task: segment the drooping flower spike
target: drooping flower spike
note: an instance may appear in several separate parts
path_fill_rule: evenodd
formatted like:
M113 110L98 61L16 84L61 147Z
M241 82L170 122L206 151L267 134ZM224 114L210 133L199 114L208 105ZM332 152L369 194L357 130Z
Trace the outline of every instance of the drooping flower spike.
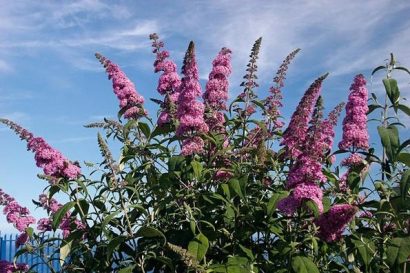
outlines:
M30 211L25 207L22 207L14 198L7 194L0 188L0 206L4 206L3 212L6 216L7 222L14 225L14 226L20 233L16 240L16 248L24 244L28 241L29 237L27 233L26 234L26 229L32 224L36 222L35 218L30 215Z
M98 53L94 54L98 60L103 64L106 69L107 74L109 79L112 80L113 88L114 93L116 94L120 102L120 108L125 110L124 117L128 119L137 119L148 114L143 107L144 99L140 94L138 94L134 85L120 68L119 66L115 64L105 57Z
M39 137L34 137L33 134L12 121L5 119L0 119L0 122L6 125L16 132L15 133L28 142L27 149L35 153L35 158L37 167L43 168L44 174L51 177L53 180L50 182L56 182L58 178L72 179L76 179L81 173L80 167L67 159L58 151L49 145L43 138Z
M195 58L195 52L194 43L191 41L185 56L182 69L182 74L184 75L180 88L180 94L178 100L177 117L179 121L179 124L176 131L177 136L183 137L181 153L183 155L190 155L196 153L202 153L204 144L203 140L197 134L208 132L209 129L204 120L204 104L196 99L201 96L201 87L199 83L199 78L197 64Z
M179 93L179 87L181 83L180 77L177 72L177 68L175 63L171 60L169 58L170 55L168 51L161 49L164 47L164 43L160 41L158 36L155 32L149 36L152 41L153 53L156 54L156 59L154 63L155 73L162 71L163 73L160 75L158 83L157 90L161 95L165 95L164 101L161 106L161 112L157 121L158 125L163 125L171 122L171 121L175 116L176 109L176 105L178 101Z

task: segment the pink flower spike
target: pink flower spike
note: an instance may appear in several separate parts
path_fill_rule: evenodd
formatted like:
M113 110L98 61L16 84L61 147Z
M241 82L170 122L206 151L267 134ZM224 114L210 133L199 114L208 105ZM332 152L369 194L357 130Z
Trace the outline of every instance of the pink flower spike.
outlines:
M210 129L210 131L219 131L224 130L223 125L224 121L223 117L223 113L227 108L226 104L228 97L228 87L229 85L228 78L230 75L232 70L231 61L231 50L223 47L211 64L213 64L212 70L209 75L209 79L206 85L206 89L203 95L205 106L205 121Z
M346 225L352 220L358 209L356 207L349 204L338 204L331 207L329 211L321 215L315 222L320 228L319 231L319 237L327 242L331 242L339 240L344 230Z
M61 178L70 179L74 179L78 178L81 174L81 170L79 166L73 163L64 157L60 152L49 145L43 138L39 137L34 137L33 134L12 121L5 119L0 119L0 123L1 122L5 124L13 130L23 139L27 141L27 149L35 153L35 157L36 165L43 169L45 175L52 177L53 181L50 182L54 182Z
M138 94L134 85L120 68L119 66L113 63L108 59L96 52L96 57L104 66L108 75L108 78L112 80L113 88L114 93L116 94L120 102L120 107L127 109L123 116L127 119L137 119L141 117L147 115L143 107L144 99L140 94Z
M346 107L346 115L343 121L343 136L342 140L339 144L339 148L342 150L351 150L353 153L359 149L366 150L369 148L369 137L367 129L367 119L368 105L367 107L368 92L366 86L366 81L363 75L359 74L355 78L353 83L350 88L350 93Z
M197 134L208 132L209 129L204 120L204 106L202 102L196 100L201 94L201 88L199 82L199 78L197 64L195 58L195 53L194 44L191 40L184 59L184 64L182 68L182 72L184 75L180 88L180 94L178 100L177 117L179 121L179 124L176 131L177 136L188 138L189 139L182 142L182 154L188 155L193 153L202 152L204 143Z
M289 124L287 128L283 134L283 139L281 144L286 146L288 153L291 158L297 158L302 152L301 147L305 142L306 134L308 130L308 126L313 110L314 106L319 95L321 90L322 81L327 77L328 73L316 79L315 81L308 89L300 101L298 106L292 116Z

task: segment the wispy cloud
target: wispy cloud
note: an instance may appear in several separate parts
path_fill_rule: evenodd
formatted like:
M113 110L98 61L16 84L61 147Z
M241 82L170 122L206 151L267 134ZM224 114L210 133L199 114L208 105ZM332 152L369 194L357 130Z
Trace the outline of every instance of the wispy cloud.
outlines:
M14 71L13 67L5 61L0 59L0 73L9 73Z

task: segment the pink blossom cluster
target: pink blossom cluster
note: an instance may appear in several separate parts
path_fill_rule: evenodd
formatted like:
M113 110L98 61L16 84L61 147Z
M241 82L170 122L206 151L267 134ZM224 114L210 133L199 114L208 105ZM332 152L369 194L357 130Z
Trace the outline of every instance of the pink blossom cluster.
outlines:
M182 69L183 76L180 88L180 94L178 100L177 117L179 121L179 124L176 131L177 136L181 136L185 137L182 144L181 155L189 155L203 152L204 141L197 135L200 133L206 133L209 129L204 120L204 106L202 102L196 100L197 97L201 96L201 88L199 82L199 78L197 64L195 58L194 44L191 41L184 59L184 63Z
M134 85L128 78L125 73L121 70L119 66L111 62L110 60L98 53L96 53L96 58L103 64L106 69L107 74L109 79L112 80L113 86L113 90L120 102L120 106L122 109L125 108L124 117L128 119L137 119L148 114L143 108L144 98L139 94L138 94Z
M322 164L326 159L325 154L330 151L333 143L334 134L334 127L337 123L337 119L343 106L341 103L329 114L328 118L322 121L320 118L321 114L317 113L315 122L308 129L308 137L303 145L301 145L302 153L297 159L295 163L291 168L288 175L287 186L288 189L293 189L292 193L286 198L280 201L278 205L279 210L286 214L291 215L296 212L297 208L302 205L303 200L312 200L317 206L320 213L323 211L322 197L323 193L318 185L326 181L326 177L322 174Z
M350 156L342 160L341 165L343 166L352 167L363 166L365 162L364 158L359 154L357 153L352 153Z
M350 93L346 107L346 115L343 121L343 135L342 140L339 144L339 148L342 150L348 150L355 152L359 149L367 150L369 147L369 137L367 129L367 116L368 108L367 104L368 96L368 92L366 86L366 81L363 75L359 74L355 78L353 83L350 88Z
M23 272L28 272L29 268L29 267L27 264L23 263L19 263L15 264L12 262L11 262L4 260L0 260L0 273L4 273Z
M267 97L265 104L267 107L266 111L269 119L272 121L273 129L279 129L283 127L284 123L278 119L280 116L280 112L279 108L283 106L281 101L282 97L281 89L284 85L284 80L286 79L286 75L288 68L288 66L293 59L300 50L301 49L296 49L289 54L282 63L279 68L273 80L274 86L270 87L270 93L272 94Z
M299 208L303 205L303 202L309 200L313 201L316 205L320 213L324 212L323 211L323 202L322 204L323 193L319 186L313 183L300 183L292 191L291 195L279 201L278 205L278 209L285 214L290 216L294 214L297 210Z
M29 140L27 148L35 153L36 166L43 168L45 174L54 178L61 178L74 179L78 177L81 173L80 168L76 165L68 161L61 153L50 146L43 138L39 137L34 137Z
M227 109L226 103L228 98L228 88L229 84L228 79L232 71L231 60L231 50L227 48L222 48L212 63L213 67L209 75L209 79L206 85L206 89L203 95L204 100L206 109L205 120L211 132L212 131L223 131L224 117L223 111L226 111Z
M58 201L53 198L48 198L48 196L42 193L39 197L39 202L41 207L47 210L50 216L49 218L41 218L37 223L37 229L41 231L52 231L52 217L62 206ZM59 227L63 232L63 237L66 238L70 234L72 230L71 223L73 222L77 229L86 229L85 225L80 220L76 219L73 220L69 211L63 218L61 222Z
M158 125L163 125L169 123L173 117L175 113L174 108L178 101L179 93L179 88L181 84L181 81L178 74L176 65L173 61L168 59L170 55L168 51L161 49L164 47L164 43L158 40L158 35L154 33L150 35L150 39L153 40L152 45L153 51L156 55L156 59L154 63L155 72L163 72L160 77L158 82L157 91L162 95L166 95L163 103L161 106L161 112L157 121Z
M283 134L283 139L281 144L286 146L288 154L291 158L296 159L302 152L302 147L305 142L306 136L307 134L309 121L311 117L315 103L320 93L323 80L327 77L327 73L326 75L319 77L308 89L305 93L296 109L291 118L291 120L287 128Z
M355 215L357 211L357 207L353 206L349 204L336 204L330 208L327 212L321 215L314 223L319 226L319 237L324 240L328 242L339 240L344 230L346 225L352 220Z
M52 177L55 181L60 178L74 179L78 177L81 173L80 167L72 163L67 159L58 151L49 145L43 138L39 137L34 137L33 134L19 125L9 120L5 119L0 119L0 121L8 126L18 134L21 139L28 141L27 148L35 153L36 166L43 168L44 174Z
M16 229L21 233L16 240L16 245L17 247L26 243L29 238L26 230L30 225L35 223L35 218L31 216L29 211L26 207L22 207L21 205L17 203L14 198L7 194L0 188L0 205L4 206L3 212L6 216L7 222L13 224Z

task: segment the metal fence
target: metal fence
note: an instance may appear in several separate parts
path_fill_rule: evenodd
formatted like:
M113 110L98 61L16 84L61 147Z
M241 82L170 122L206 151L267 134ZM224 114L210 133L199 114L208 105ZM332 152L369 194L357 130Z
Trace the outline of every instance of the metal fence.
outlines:
M14 256L17 251L15 244L18 235L8 234L0 236L0 260L6 260L11 262L14 260ZM26 253L20 256L19 256L16 262L19 263L27 263L30 267L35 266L31 269L35 272L40 273L51 273L48 267L40 257L39 253L34 253L30 254ZM56 247L48 246L50 247L45 248L42 254L44 256L49 256L56 252ZM60 267L58 256L54 255L55 260L52 261L52 266L55 271L59 271ZM46 240L50 238L46 234L41 240Z

